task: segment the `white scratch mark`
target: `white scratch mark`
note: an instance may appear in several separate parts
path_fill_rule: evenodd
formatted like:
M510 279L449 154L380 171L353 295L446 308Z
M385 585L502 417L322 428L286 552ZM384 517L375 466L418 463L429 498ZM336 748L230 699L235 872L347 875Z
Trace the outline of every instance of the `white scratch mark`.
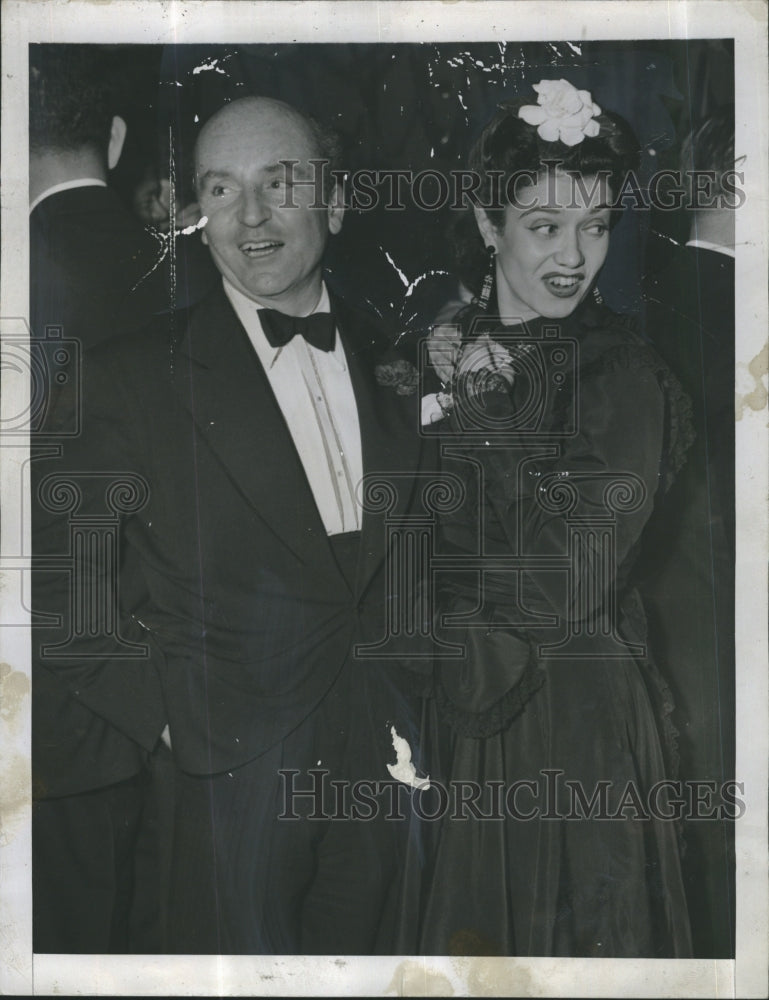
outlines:
M133 292L152 274L156 271L166 258L169 258L170 268L169 272L171 301L176 302L176 239L177 235L176 226L176 184L173 133L172 127L169 125L169 182L170 186L169 203L169 233L162 233L158 231L152 231L160 246L159 255L153 266L138 280L131 290Z
M395 263L389 252L383 250L385 256L390 264L398 274L400 278L404 285L408 288L409 286L409 280L405 274Z
M449 272L441 269L432 269L429 271L421 274L412 282L409 285L406 293L404 299L409 298L418 285L424 280L432 276L449 275Z
M190 235L196 231L196 230L204 228L208 221L207 216L201 216L200 220L196 223L176 231L178 235Z
M396 752L396 763L386 765L391 777L418 790L426 790L430 788L430 781L429 776L425 778L417 778L415 766L412 762L410 745L405 739L399 736L394 725L390 727L393 746Z
M223 75L227 75L225 70L221 68L218 64L220 60L217 57L208 62L203 62L192 69L192 75L196 75L204 71L212 70Z

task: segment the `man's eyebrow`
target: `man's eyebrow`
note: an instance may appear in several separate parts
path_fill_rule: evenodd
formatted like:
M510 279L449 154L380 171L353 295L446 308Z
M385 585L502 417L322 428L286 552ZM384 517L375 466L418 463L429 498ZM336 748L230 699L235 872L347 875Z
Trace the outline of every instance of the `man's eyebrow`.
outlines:
M224 171L213 169L209 169L203 173L198 182L202 185L213 180L230 179L232 175L226 171Z
M262 173L267 176L292 177L296 176L301 177L311 176L311 172L305 163L287 159L288 160L268 165L262 168ZM207 170L200 176L198 183L201 187L213 181L228 180L233 180L235 176L226 170L212 168Z

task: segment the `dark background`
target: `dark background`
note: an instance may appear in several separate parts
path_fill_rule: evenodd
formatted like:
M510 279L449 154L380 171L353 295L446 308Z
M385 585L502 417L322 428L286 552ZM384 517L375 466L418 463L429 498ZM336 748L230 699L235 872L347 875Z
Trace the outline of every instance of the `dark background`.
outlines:
M734 101L733 48L730 40L658 41L633 42L334 44L135 46L108 47L120 92L119 105L129 127L127 144L112 181L128 202L144 170L151 165L167 176L171 136L183 202L192 201L191 154L198 128L225 102L252 93L279 98L335 128L343 139L346 169L458 169L464 167L469 149L498 102L528 90L542 78L566 78L577 87L588 89L601 107L624 115L636 131L642 148L641 181L661 167L676 168L679 145L687 132L720 104ZM332 242L328 259L333 281L396 326L419 330L456 291L455 278L438 272L452 269L448 238L449 210L425 211L411 204L403 211L387 211L382 203L376 210L348 212L342 234ZM612 237L612 249L599 284L608 305L621 312L642 312L640 284L644 246L650 227L675 239L686 239L688 223L680 212L628 211Z
M253 93L282 99L339 131L345 151L344 166L348 171L397 169L450 171L464 168L469 149L499 102L522 93L535 97L531 84L562 77L589 91L601 108L621 113L633 126L642 147L640 181L663 168L677 169L680 146L687 133L720 106L734 101L734 51L730 40L648 41L639 42L513 43L330 44L217 46L106 46L118 96L115 110L128 122L127 146L110 182L130 209L135 189L149 171L169 177L171 155L183 205L194 200L191 178L192 150L200 127L224 102ZM451 210L426 211L411 203L402 211L387 211L383 203L372 211L348 211L342 233L331 241L327 260L332 282L342 293L369 306L397 330L422 331L457 290L448 235ZM628 210L612 235L612 248L599 281L601 293L615 311L644 314L641 276L650 233L681 243L688 238L689 219L683 211ZM710 880L721 887L692 912L699 955L727 957L733 954L728 878L716 870ZM692 860L687 889L707 879Z

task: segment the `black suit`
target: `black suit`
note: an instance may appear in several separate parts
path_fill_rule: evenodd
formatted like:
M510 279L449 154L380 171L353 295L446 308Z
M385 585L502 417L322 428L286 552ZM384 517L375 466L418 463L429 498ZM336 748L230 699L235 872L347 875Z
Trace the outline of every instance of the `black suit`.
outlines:
M173 272L170 253L164 253L164 243L147 231L109 187L87 186L68 189L48 196L34 208L30 216L31 329L34 337L45 337L46 327L62 327L64 337L76 337L85 349L121 333L134 331L155 314L191 305L214 285L218 276L197 235L177 238Z
M691 397L696 437L685 465L650 526L645 542L646 572L641 588L649 619L650 640L660 663L664 665L675 697L680 738L681 778L690 781L713 781L720 785L734 776L734 527L734 259L719 252L657 240L651 245L645 282L647 333ZM699 820L687 824L684 866L696 956L728 958L734 954L733 830L730 823Z
M143 810L147 753L133 741L74 700L60 679L38 667L37 656L33 660L33 719L32 742L33 799L34 945L38 952L126 950L128 944L128 914L133 893L133 853ZM161 243L143 228L110 188L91 185L50 194L30 214L30 313L32 337L39 340L52 336L78 341L81 351L127 330L135 329L211 286L215 271L198 238L177 240L173 270L170 255L163 257ZM33 576L33 608L44 613L50 581L42 569ZM32 438L32 456L46 451L59 440L43 422ZM54 641L49 623L41 619L32 636L35 644ZM34 555L45 561L50 552L35 526ZM79 372L70 365L71 384L78 384Z
M404 693L402 665L392 659L357 660L350 654L354 644L373 644L385 636L388 605L411 596L387 585L385 512L365 512L358 553L341 556L329 542L292 439L255 352L221 289L217 289L169 334L168 324L101 346L87 365L85 433L66 454L65 469L138 473L150 488L146 506L122 522L121 604L124 637L148 643L147 660L102 659L62 661L57 665L84 704L148 750L153 747L167 718L179 769L181 823L177 826L175 861L179 877L172 902L171 948L192 951L282 951L327 949L331 941L363 951L388 946L381 918L399 847L392 838L397 824L275 824L280 767L304 770L322 760L341 779L388 779L385 762L394 762L389 726L393 723L419 756L417 701ZM421 457L417 392L407 397L377 383L373 373L384 344L369 322L335 300L333 309L346 352L359 415L364 473L380 473L396 485L395 513L407 511ZM347 899L334 937L322 903L308 902L324 877L323 854L331 857L330 899L335 879L347 880ZM256 864L251 894L244 886L245 869ZM346 878L345 854L355 869L357 848L361 867ZM271 902L268 916L254 913L267 897ZM367 887L361 872L366 866L375 885ZM400 649L403 657L417 648L412 640ZM417 660L414 675L427 670L427 660ZM195 828L208 815L210 829Z

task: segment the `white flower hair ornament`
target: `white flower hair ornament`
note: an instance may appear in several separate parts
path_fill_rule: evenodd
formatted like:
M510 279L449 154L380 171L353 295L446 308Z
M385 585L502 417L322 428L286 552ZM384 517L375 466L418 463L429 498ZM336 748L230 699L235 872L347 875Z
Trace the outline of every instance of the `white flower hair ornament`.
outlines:
M519 109L518 116L530 125L536 126L541 139L552 142L559 140L568 146L578 145L587 137L597 137L600 131L599 123L595 120L601 113L601 108L593 102L591 94L585 90L577 90L569 81L562 80L543 80L532 86L538 96L538 105L525 105Z

